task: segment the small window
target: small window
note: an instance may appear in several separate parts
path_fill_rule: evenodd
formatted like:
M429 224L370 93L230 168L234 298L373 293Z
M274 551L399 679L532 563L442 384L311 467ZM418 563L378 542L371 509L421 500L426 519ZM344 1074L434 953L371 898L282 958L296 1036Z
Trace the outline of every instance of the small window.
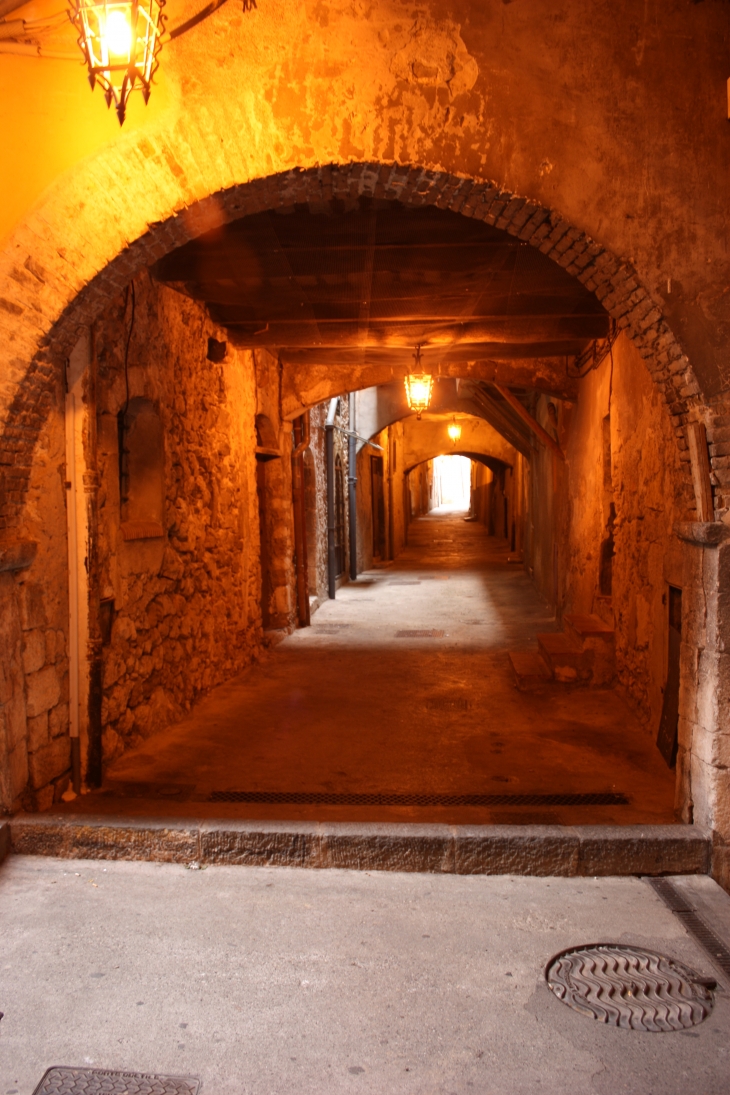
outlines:
M164 443L162 422L152 403L143 399L133 399L119 417L120 469L120 496L121 530L125 540L147 539L163 536L164 498Z

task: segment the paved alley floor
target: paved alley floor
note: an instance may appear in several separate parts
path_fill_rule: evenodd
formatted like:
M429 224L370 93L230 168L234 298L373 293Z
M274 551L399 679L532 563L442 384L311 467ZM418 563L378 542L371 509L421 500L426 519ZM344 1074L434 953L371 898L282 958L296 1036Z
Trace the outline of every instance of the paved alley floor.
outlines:
M224 867L193 871L177 865L10 856L0 868L0 1095L30 1095L50 1065L199 1076L202 1095L614 1095L727 1095L730 1086L730 986L646 882L636 878L582 879L468 876ZM612 1028L572 1010L549 992L543 973L549 958L565 948L598 941L623 943L659 951L720 982L713 1012L693 1029L657 1034ZM672 880L730 946L730 899L708 877L690 876Z
M104 793L83 796L64 811L292 819L466 823L593 824L665 823L673 821L674 775L666 767L652 740L617 693L606 689L577 689L550 683L531 693L517 691L507 651L536 649L536 633L557 627L521 566L509 563L505 542L488 537L483 527L448 511L411 523L408 547L393 564L372 571L343 587L312 616L312 627L296 631L239 679L214 690L184 721L163 730L122 757L107 772ZM622 805L483 805L393 805L286 801L287 795L323 795L532 796L607 793L626 797ZM224 802L226 794L244 792L274 801Z

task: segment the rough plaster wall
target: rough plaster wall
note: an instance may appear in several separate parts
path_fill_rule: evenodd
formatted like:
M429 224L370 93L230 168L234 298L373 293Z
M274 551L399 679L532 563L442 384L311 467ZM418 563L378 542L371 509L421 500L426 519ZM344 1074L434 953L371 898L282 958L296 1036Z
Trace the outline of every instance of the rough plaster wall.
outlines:
M652 733L657 732L667 667L666 561L676 549L675 524L690 519L693 502L680 469L678 456L671 443L671 424L665 408L632 344L621 335L613 348L613 376L610 356L581 382L580 396L570 421L567 452L570 496L567 583L563 611L592 612L597 603L601 541L606 537L602 423L610 408L612 496L616 510L612 600L615 623L618 678Z
M247 15L228 7L167 50L160 73L168 98L167 111L143 118L137 132L105 135L56 185L46 173L35 190L42 214L17 230L44 238L49 225L63 229L73 221L78 234L67 256L68 269L83 283L126 240L136 239L150 225L233 182L310 164L353 161L412 163L505 182L603 238L613 252L636 260L642 280L664 301L712 374L727 369L716 330L727 323L727 260L721 230L728 150L723 134L728 31L726 5L718 0L692 5L686 0L648 0L642 5L587 0L558 7L550 3L459 0L448 9L433 4L417 11L393 0L363 6L340 0L325 5L314 1L298 4L267 3ZM13 58L17 75L8 116L26 131L25 147L42 162L51 132L60 144L79 118L48 94L38 120L28 106L36 80L52 81L56 68ZM105 111L100 95L86 92L89 113ZM114 192L114 201L98 203L98 186ZM8 262L19 264L12 240ZM698 253L713 261L696 263Z
M494 476L490 468L474 460L472 464L472 483L471 514L489 529L492 500L494 489Z
M510 465L515 464L516 450L485 420L471 415L457 415L462 428L461 438L456 449L448 436L447 428L451 419L426 412L419 421L413 414L402 420L402 431L405 467L409 468L438 455L460 452L472 452L494 457Z
M120 534L116 430L116 415L125 398L123 356L126 328L122 300L97 325L100 496L99 501L99 534L102 596L113 592L115 612L110 644L104 648L103 748L106 762L183 713L201 693L241 671L256 654L260 643L258 539L254 460L255 385L251 354L231 352L225 363L215 364L206 359L208 336L223 337L199 305L142 277L136 284L136 315L129 356L129 394L148 398L159 408L165 438L165 537L125 543Z

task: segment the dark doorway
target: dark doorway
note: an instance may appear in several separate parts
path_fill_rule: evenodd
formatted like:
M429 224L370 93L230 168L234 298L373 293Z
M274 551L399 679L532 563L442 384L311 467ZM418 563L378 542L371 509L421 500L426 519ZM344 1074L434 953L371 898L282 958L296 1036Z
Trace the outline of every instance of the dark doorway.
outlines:
M373 558L382 560L385 556L385 516L384 493L384 469L383 458L379 456L371 456L372 512Z
M262 625L265 631L272 626L272 605L271 561L269 555L269 541L268 530L270 522L270 517L267 496L267 463L257 461L256 468L256 475L259 517L260 539L261 589Z
M666 685L664 691L662 714L657 739L657 746L668 766L675 767L678 745L678 731L680 660L682 615L682 589L670 586L668 592L668 668Z
M335 572L337 578L345 573L345 507L344 476L341 458L337 455L335 465Z

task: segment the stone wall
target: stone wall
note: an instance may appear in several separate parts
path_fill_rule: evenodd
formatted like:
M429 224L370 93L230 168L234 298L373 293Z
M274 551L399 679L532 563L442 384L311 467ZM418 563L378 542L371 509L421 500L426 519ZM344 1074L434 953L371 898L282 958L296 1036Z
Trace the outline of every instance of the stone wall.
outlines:
M569 612L596 613L615 623L618 681L650 732L657 734L667 670L668 584L683 585L682 575L672 564L677 552L676 524L691 519L695 505L689 481L681 466L680 453L672 443L672 423L666 407L634 346L621 334L609 355L580 381L580 395L575 405L541 396L532 410L538 422L558 440L566 456L565 463L540 445L530 465L531 509L528 519L528 563L540 592L561 616Z
M326 432L325 428L329 407L329 402L322 402L310 409L310 440L306 478L307 483L308 531L309 594L311 598L325 599L328 595L327 469L326 462ZM348 429L349 417L347 395L339 397L333 440L335 459L339 456L343 472L345 523L345 563L343 576L346 581L349 565L349 503L347 479L348 475L348 442L346 434L341 431Z
M217 362L208 357L209 338L225 341L226 334L213 326L201 306L143 276L135 282L135 309L126 373L130 398L146 398L161 417L164 443L164 500L162 536L126 540L120 506L117 414L126 403L125 350L131 322L131 298L120 298L96 325L99 494L98 575L100 597L114 617L102 650L104 695L102 711L103 753L106 762L188 710L199 695L240 672L256 656L261 638L259 591L258 525L254 465L256 391L252 355L229 347L225 360Z
M19 543L29 546L25 554L0 550L0 779L0 812L9 812L21 806L30 809L45 808L58 799L68 786L70 765L68 656L68 568L66 538L63 392L60 383L53 388L53 398L39 441L28 488L28 500L18 532Z
M573 412L567 446L570 501L568 507L567 583L562 611L590 612L600 608L600 573L602 553L606 558L613 538L611 598L615 624L618 679L653 735L658 728L667 669L668 587L667 563L677 542L673 527L690 516L695 504L673 445L670 417L630 341L620 336L608 358L582 381L579 401Z
M251 354L255 363L257 423L257 441L262 447L277 449L280 455L273 459L256 460L256 488L261 550L261 607L263 628L267 631L284 633L296 625L297 614L295 578L292 565L294 550L294 531L292 501L292 423L282 420L280 402L280 366L278 360L265 350L258 350ZM241 350L240 354L245 359L249 351Z

